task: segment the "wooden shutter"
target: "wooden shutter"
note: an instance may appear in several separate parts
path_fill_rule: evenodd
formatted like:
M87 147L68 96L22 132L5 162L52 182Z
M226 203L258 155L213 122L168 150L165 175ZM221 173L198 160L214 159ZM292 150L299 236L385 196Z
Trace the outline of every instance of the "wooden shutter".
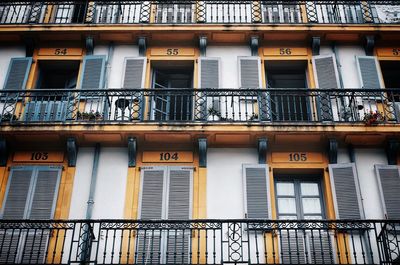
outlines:
M239 67L239 87L248 88L260 88L261 86L261 62L259 57L253 56L255 57L238 57Z
M167 219L176 219L180 220L191 219L191 213L192 191L192 169L185 168L179 167L173 167L169 169L168 196L168 212Z
M3 219L23 219L27 217L27 210L28 204L27 202L31 184L33 172L33 168L29 167L17 167L11 169L10 175L8 183L4 201L2 209L3 209L2 216Z
M2 89L9 90L21 90L26 89L26 86L31 66L32 62L32 58L30 57L26 57L24 58L13 58L11 59L6 78L5 79L4 88Z
M327 230L326 231L322 230L312 230L309 232L307 232L306 242L308 243L306 244L308 255L310 260L310 264L335 264L335 253L333 248L334 240Z
M382 165L375 165L376 176L378 181L378 186L385 216L390 219L400 219L400 175L398 166Z
M304 231L291 229L281 230L279 233L279 242L280 256L282 264L305 264L306 259L305 252L305 236Z
M90 56L85 56L83 64L82 77L81 76L80 89L95 89L104 88L104 82L105 68L106 56L96 56L92 55Z
M123 79L123 83L122 87L130 89L135 88L142 88L144 87L146 63L147 59L143 57L140 57L136 58L126 58L125 61L125 69Z
M361 195L359 187L358 177L356 171L354 162L349 164L333 164L329 165L329 170L335 209L337 219L363 219L364 215L362 206L361 201Z
M164 187L166 168L162 167L147 167L142 169L142 182L141 187L140 210L140 219L148 220L149 219L161 219L163 216L163 205Z
M372 56L356 56L357 66L357 67L362 88L368 88L373 89L382 88L383 86L379 72L378 62L377 61L376 57Z
M271 219L270 200L270 191L268 173L268 165L243 165L243 179L244 195L245 217L249 219Z
M199 87L202 88L219 88L220 86L220 59L218 58L208 58L202 57L204 58L199 58Z

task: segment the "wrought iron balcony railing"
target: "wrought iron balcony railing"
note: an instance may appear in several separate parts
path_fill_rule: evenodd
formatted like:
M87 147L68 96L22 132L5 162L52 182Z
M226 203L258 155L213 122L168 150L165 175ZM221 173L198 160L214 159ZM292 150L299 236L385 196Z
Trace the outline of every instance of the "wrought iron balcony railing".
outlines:
M34 90L15 91L7 90L0 91L0 123L5 124L64 123L68 124L79 123L88 123L97 124L153 122L162 123L232 123L275 124L284 123L329 124L344 123L374 125L400 123L400 90L392 89L240 89L119 89L97 90L71 90L61 89L45 90Z
M232 1L220 0L172 0L164 1L125 0L103 1L98 0L92 1L88 0L44 1L0 1L0 25L11 24L200 24L311 24L395 24L400 22L400 4L396 1L372 0L361 1L349 0L315 0L311 1L263 0L256 1L248 0L236 0Z
M340 264L398 264L400 249L400 221L376 220L353 221L347 220L324 221L320 220L292 221L280 220L198 220L174 221L166 220L152 221L130 220L72 220L66 221L0 220L0 263L5 264L21 263L26 264L46 263L51 264L225 264Z

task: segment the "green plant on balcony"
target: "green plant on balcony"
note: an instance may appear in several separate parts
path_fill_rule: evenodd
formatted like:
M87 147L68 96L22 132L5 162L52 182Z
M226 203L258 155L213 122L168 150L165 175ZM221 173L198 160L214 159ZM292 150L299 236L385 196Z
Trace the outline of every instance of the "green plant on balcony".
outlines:
M4 122L5 121L18 120L18 117L15 115L11 113L5 113L2 115L0 115L0 120Z
M77 114L77 118L78 120L89 121L99 121L103 119L103 117L101 113L97 111L95 113L93 110L89 112L82 112L78 111Z
M363 121L368 126L376 125L385 122L386 119L382 112L377 111L379 110L373 111L371 110L369 113L365 114Z
M257 121L259 119L258 114L254 113L249 117L249 121Z
M208 110L208 120L213 121L219 121L221 117L221 113L216 109L212 107L211 106Z

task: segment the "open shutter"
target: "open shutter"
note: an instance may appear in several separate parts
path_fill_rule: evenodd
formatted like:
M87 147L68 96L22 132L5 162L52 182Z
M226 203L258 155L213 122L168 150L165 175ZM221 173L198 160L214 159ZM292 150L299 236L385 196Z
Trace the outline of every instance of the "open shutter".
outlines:
M135 88L143 88L144 86L145 76L146 58L142 57L137 57L139 58L126 58L125 61L125 68L122 87L130 89Z
M184 220L191 219L192 191L192 180L193 170L192 168L176 167L171 167L169 170L168 193L168 204L167 219L169 220L173 219L180 220ZM167 242L166 257L167 263L182 264L189 264L189 259L190 245L191 231L188 229L181 228L183 229L177 229L170 231L166 237Z
M261 86L261 62L259 57L255 56L253 57L238 57L239 67L239 87L244 88L260 88Z
M204 57L199 59L199 88L207 89L212 88L220 88L220 58L208 58ZM204 93L199 93L198 96L197 114L196 117L204 121L210 113L207 111L212 109L220 113L220 98L213 96L208 96L206 92Z
M268 165L258 164L260 165L243 165L243 180L244 194L245 204L244 202L245 210L245 217L249 219L271 219L270 200L270 191L268 173Z
M21 90L26 89L26 86L31 66L32 62L32 58L30 57L26 57L22 58L13 58L11 59L6 78L5 77L4 89L7 90Z
M364 215L361 202L361 197L356 169L354 162L349 164L333 164L329 165L329 170L335 209L337 219L363 219Z
M332 89L340 87L338 71L337 68L335 54L327 55L313 56L312 62L315 75L316 83L317 88L326 89ZM332 108L332 104L331 99L328 93L319 93L317 110L321 121L330 121L333 119Z
M378 62L377 61L376 57L372 56L356 56L357 66L357 67L362 88L366 88L375 89L382 88L383 86L379 72Z
M376 176L378 181L378 185L383 206L384 213L386 218L393 219L400 219L400 193L399 195L400 187L400 175L398 166L382 165L375 165Z
M104 88L104 82L105 68L106 56L97 56L90 55L92 56L85 56L83 65L82 78L81 76L80 88L83 89L95 89Z

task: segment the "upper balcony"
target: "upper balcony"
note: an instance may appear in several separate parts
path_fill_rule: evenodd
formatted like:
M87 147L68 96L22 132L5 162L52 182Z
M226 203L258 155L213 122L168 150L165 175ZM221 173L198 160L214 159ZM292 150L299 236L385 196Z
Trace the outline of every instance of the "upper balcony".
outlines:
M108 1L71 0L67 1L1 1L0 6L0 25L109 25L138 24L142 25L149 24L184 24L189 25L202 24L244 24L251 25L284 24L316 25L323 24L348 24L355 25L396 24L400 22L400 4L396 1L371 0L365 1L337 1L325 0L303 1L263 0L258 1L242 0L227 1L217 0L198 1L194 0L152 1L134 0L128 1Z

